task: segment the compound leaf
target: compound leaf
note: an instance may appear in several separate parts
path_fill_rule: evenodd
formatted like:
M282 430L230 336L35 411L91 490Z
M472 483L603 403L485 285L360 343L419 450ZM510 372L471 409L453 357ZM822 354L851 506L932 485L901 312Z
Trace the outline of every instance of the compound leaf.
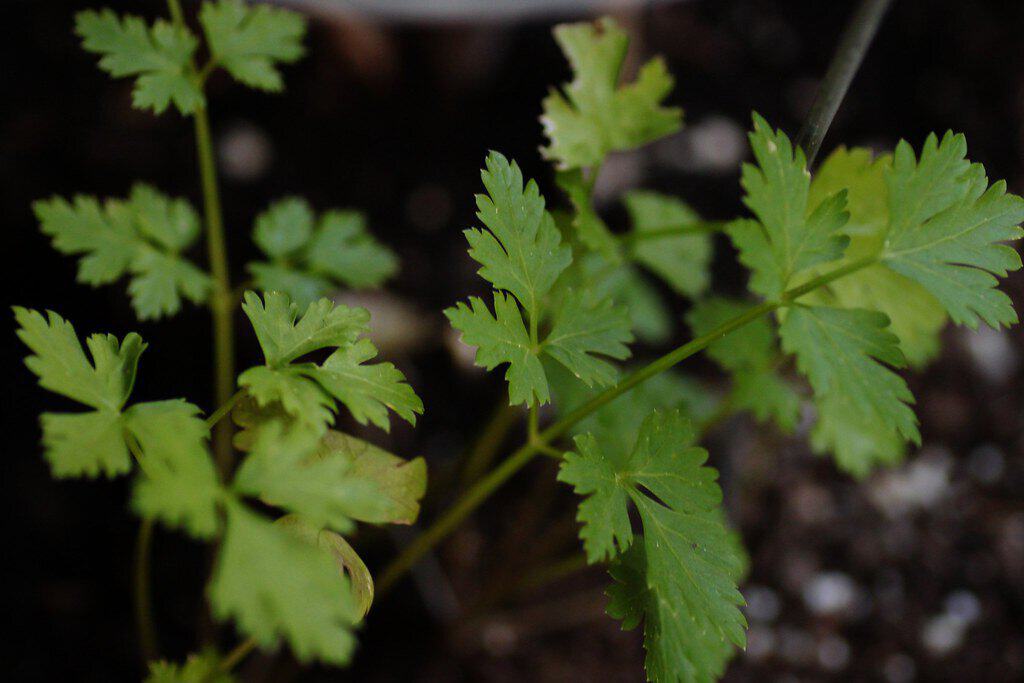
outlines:
M339 572L333 558L322 550L305 542L284 528L267 521L238 502L228 501L225 535L208 592L213 613L217 619L233 618L241 632L252 637L264 649L274 649L284 638L300 661L318 660L342 666L349 661L356 641L351 630L359 617L348 579Z
M240 0L220 0L203 4L199 17L204 30L214 63L225 68L236 80L248 86L266 91L277 92L283 89L283 80L278 68L279 64L289 64L298 60L304 53L302 41L306 28L305 19L299 14L265 4L248 5Z
M610 454L590 435L576 437L577 452L566 454L558 478L574 486L577 493L588 497L580 505L579 516L584 525L581 533L590 562L617 556L611 572L617 582L610 590L609 614L623 620L625 629L644 621L648 678L655 681L704 680L720 674L732 650L728 643L744 646L746 622L738 608L744 601L735 586L744 564L720 511L721 495L715 470L706 466L707 452L691 445L694 431L678 411L663 413L656 411L646 418L632 452ZM637 508L644 532L641 538L632 537L628 515L629 501Z
M808 203L810 180L803 151L793 147L788 138L781 130L773 131L767 122L755 112L753 116L754 130L748 135L758 165L744 164L741 183L746 193L744 202L757 217L757 221L745 220L733 222L728 229L742 263L752 270L751 289L768 298L778 297L791 282L794 276L813 266L838 259L850 240L840 232L847 219L845 190L827 197L814 206Z
M510 364L504 376L509 385L509 399L511 405L539 403L546 403L550 399L547 379L537 351L531 341L518 306L513 298L501 292L494 292L494 316L488 309L486 303L478 297L470 297L468 306L462 302L444 311L452 326L461 332L461 338L464 343L477 347L475 363L489 371L504 363Z
M670 234L645 238L643 234L697 226L700 222L699 216L688 206L677 198L648 191L632 191L625 195L624 202L631 221L634 236L637 240L633 249L634 259L663 280L678 293L690 297L695 297L706 290L710 281L709 267L713 251L711 237L708 233Z
M191 60L197 48L197 40L186 28L174 26L165 20L158 20L150 26L142 18L127 15L120 19L113 11L107 9L100 11L85 10L76 15L76 31L85 50L102 55L98 66L115 78L136 76L133 92L133 106L161 114L172 101L182 114L190 114L204 105L204 96L191 67Z
M388 407L412 425L423 408L422 403L397 369L390 363L364 365L377 354L370 340L358 338L368 329L369 314L365 309L336 305L328 299L321 299L310 304L300 317L298 308L285 293L268 291L262 299L254 292L245 292L243 307L252 324L266 359L266 365L251 368L239 375L239 385L246 387L259 406L277 405L316 436L321 436L331 422L336 400L341 401L361 424L371 422L385 430L389 428ZM292 363L302 356L323 349L335 349L324 363Z
M125 427L137 442L142 454L142 471L137 477L131 505L140 516L158 520L171 527L181 527L197 538L213 538L219 530L217 507L222 491L206 442L209 431L199 414L197 407L182 400L168 400L134 405L125 412Z
M898 144L887 179L890 219L883 259L888 267L920 284L939 300L955 323L974 328L982 321L993 328L1017 323L1018 317L1008 296L997 288L998 278L1021 268L1021 257L1012 247L1000 243L1019 239L1023 234L1020 224L1024 218L1024 198L1006 193L1006 182L998 181L990 186L983 167L966 160L966 142L964 136L947 132L940 143L934 133L927 138L918 160L909 144L903 141Z
M846 422L868 427L875 431L897 434L905 441L921 442L916 417L911 407L913 396L902 378L882 363L898 368L905 366L905 362L896 337L887 330L888 318L884 314L867 310L801 306L790 309L780 328L783 350L796 355L798 367L809 379L819 406L825 401L829 402L827 412L832 420L841 413L836 408L838 400L850 414ZM871 463L852 464L850 457L843 457L840 462L854 473L865 472ZM818 441L833 441L824 437L825 433L835 428L826 426Z
M554 325L542 345L543 352L555 359L587 385L608 385L614 382L618 375L618 369L598 356L604 356L620 360L627 358L630 354L626 344L633 341L628 310L625 306L617 306L607 299L590 306L585 305L583 293L569 290L562 298L552 317Z
M496 152L491 152L486 159L486 167L481 176L488 194L477 195L478 218L488 230L470 229L464 232L470 245L469 255L483 267L477 272L497 289L507 291L517 298L531 318L538 319L540 302L572 260L570 246L561 243L561 237L552 217L545 209L545 203L534 180L525 185L518 165Z
M541 121L550 144L541 150L546 158L554 160L560 169L591 167L600 163L609 152L631 149L677 131L681 127L682 110L661 105L673 86L673 81L660 57L651 60L642 65L634 83L619 85L621 72L629 41L627 34L611 19L606 17L592 23L562 24L554 29L555 38L572 67L574 78L561 92L553 89L543 103L544 112Z
M222 660L215 650L208 650L203 652L191 654L186 659L184 665L166 661L150 662L148 675L144 683L234 683L235 679L231 674L221 670Z
M375 239L367 230L365 217L356 211L334 210L326 212L317 220L306 200L293 197L275 202L256 219L253 239L270 260L247 264L256 286L263 291L280 291L288 294L295 303L304 306L326 295L335 287L367 288L379 286L397 271L398 261L393 252Z
M193 245L199 233L199 217L187 201L168 197L149 186L141 183L135 185L128 200L108 200L102 205L93 197L77 196L71 203L59 197L36 202L34 207L42 232L52 238L53 246L63 254L84 254L79 263L78 280L94 286L111 283L127 273L133 274L128 290L138 317L144 320L175 314L180 309L182 296L197 304L206 301L212 288L212 280L207 274L181 256L181 251Z

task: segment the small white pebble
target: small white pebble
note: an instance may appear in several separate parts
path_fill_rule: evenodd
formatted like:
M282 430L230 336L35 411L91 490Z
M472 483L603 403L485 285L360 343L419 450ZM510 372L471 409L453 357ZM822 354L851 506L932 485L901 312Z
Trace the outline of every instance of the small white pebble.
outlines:
M977 621L981 614L981 604L977 597L971 592L966 590L959 590L949 595L945 601L945 610L946 614L961 622L964 626L968 626Z
M929 620L925 625L922 631L922 642L927 650L935 656L940 656L948 654L958 649L963 641L965 626L960 620L948 614L943 614Z
M220 138L218 149L218 155L224 175L234 180L247 182L256 180L265 175L273 160L273 149L271 141L261 129L248 122L237 122L228 126Z
M780 611L780 601L775 591L768 587L757 585L750 585L743 591L747 604L744 611L750 621L765 622L772 622L777 618Z
M1002 384L1012 375L1019 365L1019 358L1011 342L1007 332L983 326L976 331L963 331L965 346L975 367L982 376L992 384Z
M850 610L857 598L858 588L849 576L841 572L823 572L813 576L803 589L803 599L809 610L818 615L836 615Z

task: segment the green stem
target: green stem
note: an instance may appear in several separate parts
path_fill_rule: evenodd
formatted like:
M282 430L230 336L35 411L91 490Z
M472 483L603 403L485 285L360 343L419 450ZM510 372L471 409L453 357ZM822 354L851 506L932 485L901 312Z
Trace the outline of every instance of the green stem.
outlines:
M862 0L841 37L835 53L817 93L807 118L795 141L806 153L808 168L812 164L835 115L874 37L891 0Z
M155 623L153 618L150 588L150 571L152 538L154 523L151 518L142 518L136 540L134 560L134 601L136 624L138 630L140 651L143 666L159 657L159 651ZM125 432L125 442L143 472L142 476L153 476L146 468L146 460L140 446L134 436Z
M168 11L174 24L178 26L185 26L184 17L179 0L167 0Z
M230 672L248 656L258 645L257 641L253 638L248 638L230 651L220 662L219 671L223 673Z
M210 305L213 318L214 340L215 402L220 406L230 401L234 389L235 371L233 329L233 302L221 207L208 113L205 107L200 107L193 116L196 139L196 145L204 202L208 256L215 283L215 290L211 297ZM222 421L217 424L214 434L214 449L216 464L222 477L226 477L230 469L232 457L231 435L232 429L230 421Z
M205 420L205 424L208 430L213 428L217 424L226 416L227 416L240 399L245 395L245 389L240 389L230 396L228 401L222 404Z
M481 432L479 438L467 458L462 473L462 485L468 485L480 477L481 473L489 467L508 433L518 420L521 414L520 410L509 405L507 395L503 394L502 398L489 421Z
M867 257L850 263L785 292L775 301L767 301L752 307L706 334L696 338L659 358L629 376L616 385L597 395L540 432L536 441L524 444L463 494L454 504L386 566L376 584L378 596L383 594L427 552L454 530L470 514L497 489L527 464L556 438L564 434L575 424L651 377L667 370L735 330L760 317L790 303L811 291L837 279L877 262L877 257Z

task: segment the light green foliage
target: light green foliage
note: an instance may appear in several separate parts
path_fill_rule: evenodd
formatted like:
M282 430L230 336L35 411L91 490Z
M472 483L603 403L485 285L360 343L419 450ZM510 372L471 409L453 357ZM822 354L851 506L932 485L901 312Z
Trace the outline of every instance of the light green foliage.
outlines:
M707 680L720 674L733 649L728 644L744 647L746 622L738 607L744 602L735 584L745 565L720 511L721 495L715 470L706 466L707 451L691 445L694 435L690 423L677 412L654 412L645 420L632 452L606 449L592 434L575 437L577 452L566 454L558 476L586 498L580 503L578 517L583 524L580 533L590 562L613 557L610 613L630 629L644 621L647 675L651 681ZM643 537L633 537L628 514L629 502L635 506L643 527Z
M543 351L567 368L579 379L588 386L613 384L618 376L617 368L598 356L622 360L629 356L629 351L625 344L634 340L629 328L628 310L624 307L615 305L607 299L587 307L583 293L569 290L562 298L552 315L553 325L542 345Z
M394 253L378 242L367 230L365 218L359 212L344 210L327 211L317 220L309 204L300 198L292 197L277 201L256 218L253 239L270 260L248 264L255 286L264 291L281 291L287 293L299 306L305 306L339 287L360 288L378 287L397 272L398 260Z
M947 319L945 309L925 288L882 264L875 264L830 283L826 288L806 297L805 301L849 308L865 308L879 311L888 315L891 321L890 331L900 339L900 347L912 367L920 367L937 354L940 345L939 334ZM811 204L846 188L850 218L843 230L852 240L841 262L820 267L815 273L865 257L876 255L881 251L889 222L888 197L885 176L891 166L891 154L874 158L870 150L857 148L850 150L841 147L831 154L816 172L810 188Z
M340 401L362 425L370 422L385 430L389 430L388 408L411 424L415 424L416 414L423 411L422 403L397 369L390 363L364 364L376 356L376 350L370 340L358 338L367 331L369 316L366 310L333 304L328 298L310 303L301 317L299 309L284 292L267 292L262 300L254 292L246 292L243 309L250 320L265 356L266 365L251 368L239 375L239 385L246 388L260 406L278 405L315 437L322 435L332 421L336 401ZM335 349L323 363L295 362L303 356L322 349Z
M654 192L637 190L627 193L623 199L630 217L634 237L638 238L633 249L634 259L663 280L679 294L690 297L698 296L707 289L710 279L709 268L713 250L710 235L706 233L676 234L644 238L642 234L697 226L700 222L699 216L687 205L676 198Z
M798 148L794 149L788 138L781 130L773 131L767 122L755 113L753 117L755 130L748 135L758 165L744 164L741 183L746 193L744 201L758 220L739 220L731 224L728 231L739 253L739 260L752 271L750 287L753 291L770 299L778 297L792 281L793 277L816 265L839 259L849 240L841 231L847 219L845 190L827 197L814 206L808 202L810 179L803 152Z
M510 405L541 403L547 403L550 399L547 379L536 348L530 338L515 300L502 292L495 292L493 316L483 300L477 297L470 297L468 306L461 302L444 312L453 327L460 331L463 343L477 347L475 363L489 371L504 363L508 363L505 378L509 386Z
M199 234L199 218L186 199L171 199L146 184L136 184L127 200L110 199L101 204L95 197L77 196L71 203L59 197L38 201L33 205L42 232L52 238L53 246L63 254L83 254L79 262L78 281L95 286L112 283L128 273L132 275L128 290L138 317L144 320L175 314L180 310L182 297L196 303L205 303L212 288L210 277L182 256L182 252L192 246Z
M126 15L120 19L113 11L107 9L100 11L85 10L77 14L75 28L85 50L101 55L99 66L114 78L136 76L133 92L133 104L136 108L150 109L159 115L173 102L181 114L190 114L205 104L203 93L191 67L191 61L199 42L186 28L173 26L165 20L158 20L150 26L140 17Z
M600 163L608 152L634 148L677 131L681 125L682 111L677 108L664 107L661 103L672 90L673 81L660 57L653 59L642 65L634 83L620 85L621 72L629 41L627 34L610 18L604 17L593 23L564 24L555 28L554 35L573 69L574 79L564 87L564 92L553 89L543 103L544 112L541 121L551 144L541 150L545 157L554 160L560 169L591 167Z
M612 264L620 264L623 259L618 240L594 209L592 201L592 184L584 175L581 169L559 172L556 177L558 185L567 195L574 208L574 212L571 223L576 235L581 243L591 250L598 252Z
M469 255L482 266L478 273L498 290L504 290L515 296L526 312L529 320L540 318L540 304L560 275L572 261L571 247L562 243L559 232L550 213L545 210L545 202L534 180L525 183L518 165L496 152L490 152L481 175L487 194L477 195L478 218L487 229L469 229L464 232L470 245Z
M234 486L241 493L260 497L266 502L298 514L318 528L329 527L342 532L352 531L354 520L379 523L392 522L410 523L416 518L426 482L426 469L422 459L407 462L371 445L338 432L328 431L320 441L311 443L301 434L284 434L279 423L271 421L259 430L249 454L236 474Z
M799 398L793 389L775 370L782 357L775 341L775 334L767 316L754 320L714 342L707 349L708 355L733 377L732 404L739 410L750 410L759 421L773 420L784 432L794 431L799 414ZM741 301L719 297L711 297L696 304L687 314L687 321L696 337L705 335L726 322L744 313L751 305Z
M560 285L583 292L589 301L601 301L608 298L628 308L631 329L639 339L655 344L666 342L672 330L672 314L656 288L636 265L626 262L617 264L610 262L598 252L590 252L582 255L574 262L574 266L567 270L559 281Z
M1024 199L1006 192L1006 184L1002 180L990 186L983 167L966 160L966 142L964 136L947 132L940 143L934 134L928 136L918 160L908 142L901 141L897 146L886 182L889 192L889 226L882 260L888 267L920 284L939 300L955 323L974 328L982 321L993 327L1006 326L1018 321L1009 296L997 289L998 278L1021 267L1021 257L1012 247L999 243L1018 239L1024 234L1019 226L1024 217Z
M339 567L349 578L358 617L362 619L368 612L374 599L374 581L369 569L349 543L340 535L332 531L321 528L296 514L290 514L278 519L276 523L310 544L328 553L335 561Z
M26 358L26 365L39 379L39 386L96 409L85 413L44 413L41 418L45 455L56 478L102 475L110 477L126 473L131 469L131 458L122 436L121 411L131 392L139 358L146 345L137 334L131 333L120 342L112 335L93 334L87 340L92 362L86 355L71 324L52 311L45 318L37 311L15 307L14 312L19 328L16 334L34 354Z
M181 527L197 538L212 538L218 533L218 507L222 493L219 481L206 445L208 430L203 420L198 417L199 409L181 399L137 404L125 412L125 427L137 442L143 454L142 471L136 480L132 502L133 509L142 517L159 520L169 527Z
M887 330L888 319L884 314L867 310L799 306L790 310L780 328L783 349L796 355L799 369L808 377L820 409L815 441L832 447L841 466L855 475L867 474L873 464L871 453L853 441L835 440L835 434L849 435L849 429L833 423L838 417L844 424L871 428L866 431L879 434L882 443L891 443L898 435L902 440L920 443L916 417L911 407L913 396L902 378L882 363L898 368L906 365L896 337ZM885 450L878 459L891 461L890 451Z
M285 638L300 662L315 659L334 664L346 664L356 643L351 630L358 619L355 603L346 578L329 555L283 528L265 520L239 503L232 501L227 504L227 522L222 545L208 592L214 616L219 619L233 618L241 630L255 639L262 648L273 649Z
M189 655L184 664L178 664L165 661L153 662L149 663L149 674L144 683L233 683L236 679L229 673L220 671L221 659L215 651L211 650Z
M632 340L627 309L569 291L561 292L558 304L553 306L547 299L558 277L572 264L571 248L562 242L559 232L533 180L525 185L518 166L493 151L488 157L482 177L489 194L477 196L478 217L488 229L466 230L471 256L483 266L478 273L495 286L493 315L483 300L472 296L468 305L461 303L444 311L454 328L461 332L463 342L477 347L476 364L491 369L506 362L511 405L545 403L550 400L548 381L540 360L543 354L555 359L587 384L609 385L617 376L615 368L598 356L621 359L629 355L625 345ZM539 331L542 325L550 325L550 332L542 338Z
M240 0L218 0L204 3L198 17L203 27L213 62L227 70L233 78L248 86L266 91L277 92L283 90L283 80L278 69L278 64L291 64L305 53L301 43L306 29L305 21L301 15L265 4L248 4Z

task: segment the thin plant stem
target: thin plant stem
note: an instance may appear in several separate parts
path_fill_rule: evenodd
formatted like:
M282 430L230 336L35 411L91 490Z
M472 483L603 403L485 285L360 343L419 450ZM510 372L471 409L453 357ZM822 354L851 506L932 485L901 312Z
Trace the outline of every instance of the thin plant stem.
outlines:
M138 529L134 557L133 593L136 623L139 639L140 654L143 666L159 657L159 648L152 608L150 585L151 548L154 523L151 518L143 518ZM143 470L143 476L151 476L145 468L145 458L140 446L133 436L126 434L126 442L130 451Z
M862 0L842 35L835 53L817 93L807 118L797 137L796 144L804 150L807 158L807 165L811 166L836 113L874 37L891 0Z
M230 401L234 389L235 375L233 322L234 303L231 288L221 206L208 113L205 106L198 109L193 116L198 160L201 178L207 234L207 246L210 265L215 283L215 289L210 302L213 319L215 390L216 404L222 405ZM222 421L217 424L214 434L214 451L216 464L222 477L226 478L231 466L232 452L231 440L232 430L230 421Z
M140 523L135 550L134 577L134 592L136 619L139 636L141 657L143 665L158 658L159 652L153 615L150 591L150 560L154 521L149 518L143 518Z
M253 638L249 638L239 644L228 653L220 662L219 671L225 673L229 672L242 662L258 645L257 641Z
M211 415L206 418L205 423L208 430L211 429L225 417L226 417L237 403L245 394L245 390L240 389L230 396L228 401L220 405Z
M509 405L507 398L504 394L488 423L480 433L478 440L469 454L464 465L461 479L464 486L472 483L489 467L501 446L507 434L520 418L521 412L516 408Z
M713 330L692 340L657 359L581 405L542 431L535 442L524 444L468 490L444 513L384 568L377 582L377 596L382 595L427 552L452 532L470 514L503 484L520 470L556 438L564 434L575 424L648 379L669 369L735 330L781 307L788 306L800 297L826 284L877 262L876 256L859 259L815 278L807 283L786 291L776 301L766 301L727 321Z

